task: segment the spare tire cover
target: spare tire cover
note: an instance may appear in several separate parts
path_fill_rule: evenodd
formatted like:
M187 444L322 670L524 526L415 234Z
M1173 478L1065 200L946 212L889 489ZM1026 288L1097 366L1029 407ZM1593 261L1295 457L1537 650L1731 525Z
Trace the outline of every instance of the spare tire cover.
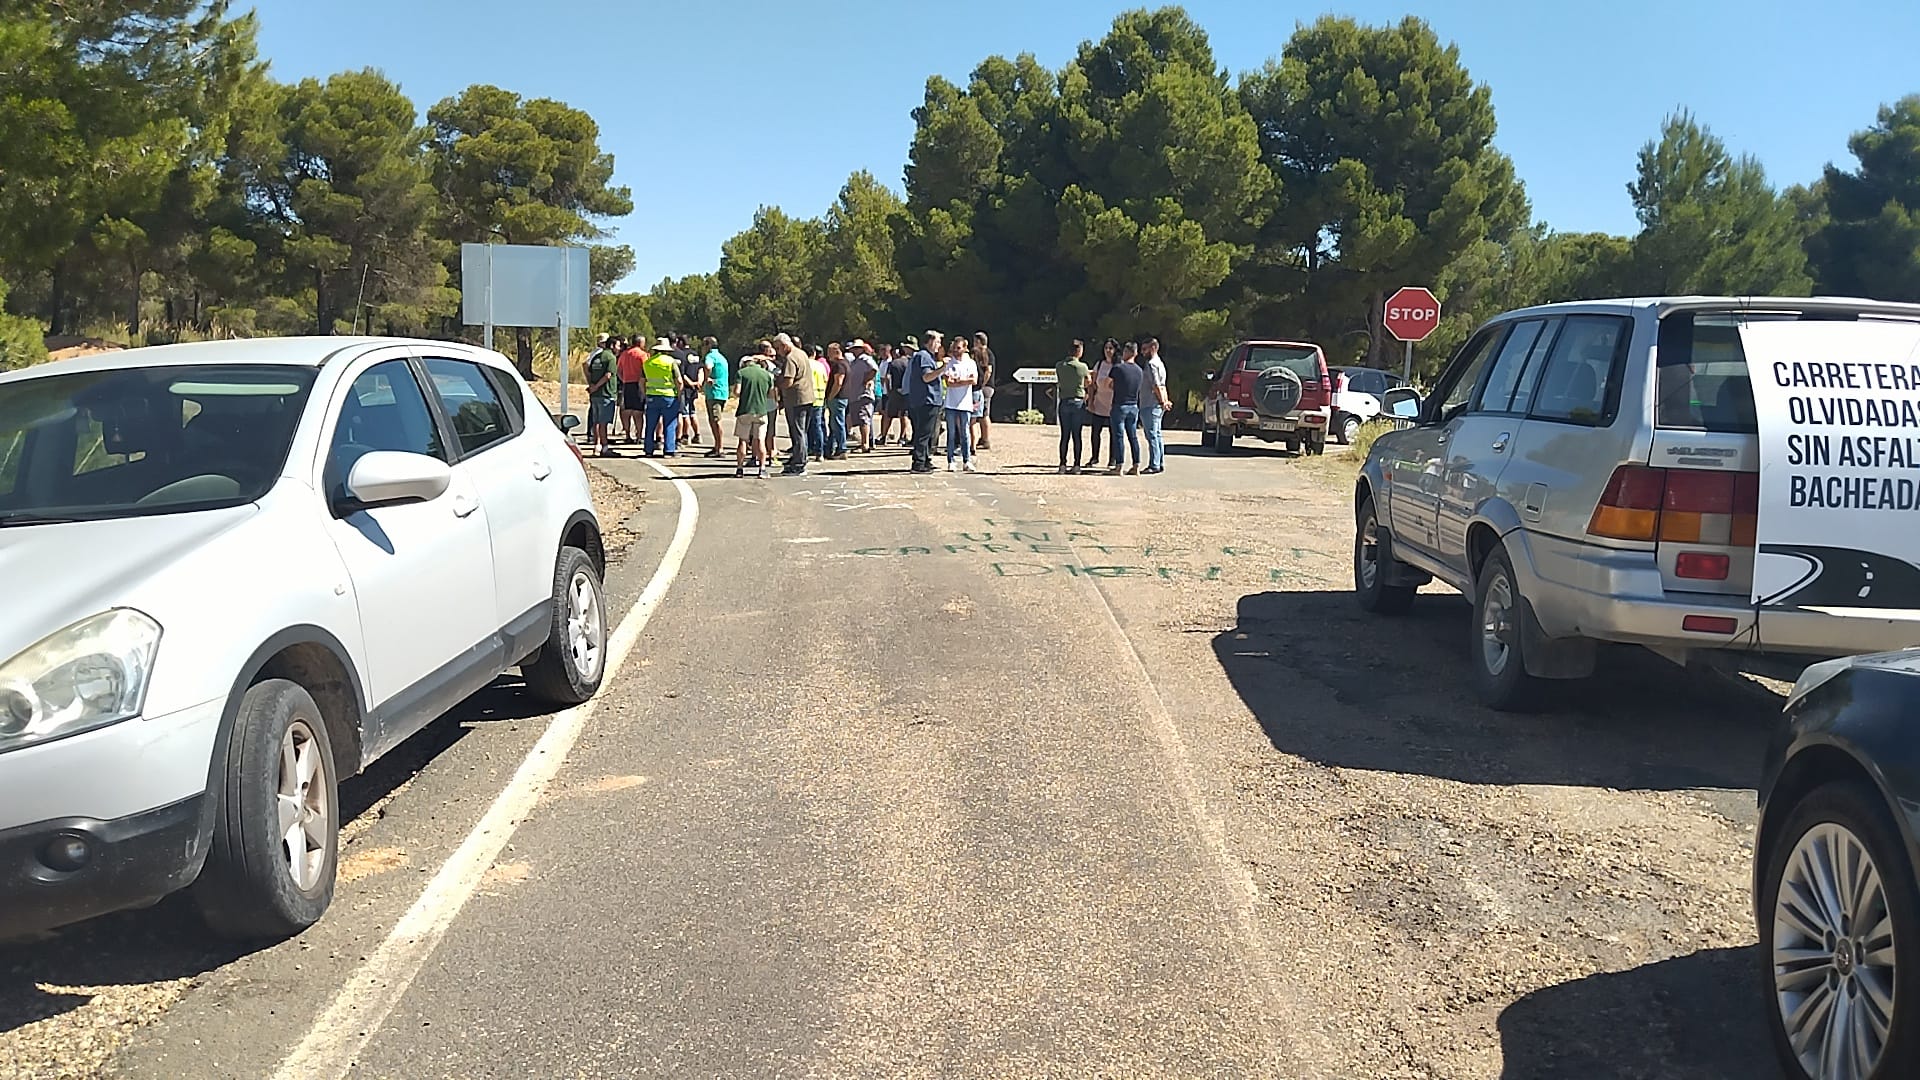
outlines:
M1262 373L1255 382L1253 394L1256 409L1265 416L1284 417L1298 407L1303 391L1301 379L1292 372L1284 368L1273 368Z

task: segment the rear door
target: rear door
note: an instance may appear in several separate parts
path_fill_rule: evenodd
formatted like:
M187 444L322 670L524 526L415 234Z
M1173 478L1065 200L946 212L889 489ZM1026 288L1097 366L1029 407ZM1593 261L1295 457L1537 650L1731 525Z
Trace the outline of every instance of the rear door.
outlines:
M1661 320L1655 375L1655 430L1650 465L1668 470L1657 555L1665 590L1750 597L1758 503L1759 440L1750 377L1734 315L1680 312Z
M1639 452L1634 440L1644 429L1637 393L1631 415L1621 416L1622 389L1634 327L1632 316L1595 313L1568 315L1552 333L1545 351L1535 350L1514 391L1512 410L1526 413L1517 435L1518 447L1501 485L1512 492L1523 524L1528 530L1582 543L1593 542L1587 529L1616 466L1632 461ZM1554 573L1555 580L1571 580L1571 572L1562 567Z

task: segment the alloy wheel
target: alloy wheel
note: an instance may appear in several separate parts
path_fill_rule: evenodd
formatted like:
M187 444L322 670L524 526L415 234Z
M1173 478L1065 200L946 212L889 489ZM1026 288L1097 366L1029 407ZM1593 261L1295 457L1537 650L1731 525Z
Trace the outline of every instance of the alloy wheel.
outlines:
M1846 827L1825 821L1804 832L1785 864L1774 906L1772 968L1776 1002L1792 1050L1807 1075L1824 1080L1850 1080L1869 1076L1885 1052L1895 1008L1896 945L1892 917L1879 871L1862 841Z
M299 890L310 891L317 886L326 867L332 820L325 770L329 767L311 729L305 721L295 719L287 728L281 740L276 795L277 825L290 876Z
M1370 511L1362 525L1356 556L1356 570L1362 589L1373 589L1379 572L1378 518Z
M576 673L582 681L590 683L598 676L603 657L602 613L598 594L588 573L580 571L573 576L568 589L567 636L570 656Z
M1513 591L1509 578L1503 573L1497 573L1488 581L1482 605L1482 648L1484 669L1488 674L1496 677L1502 674L1510 660L1512 652L1513 620Z

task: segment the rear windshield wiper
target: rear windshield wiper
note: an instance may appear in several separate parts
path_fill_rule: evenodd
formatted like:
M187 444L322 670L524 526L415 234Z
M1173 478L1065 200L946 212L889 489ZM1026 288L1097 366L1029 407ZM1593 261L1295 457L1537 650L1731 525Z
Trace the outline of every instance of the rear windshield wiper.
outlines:
M21 526L72 523L83 519L72 517L40 514L28 512L0 512L0 528L11 526Z

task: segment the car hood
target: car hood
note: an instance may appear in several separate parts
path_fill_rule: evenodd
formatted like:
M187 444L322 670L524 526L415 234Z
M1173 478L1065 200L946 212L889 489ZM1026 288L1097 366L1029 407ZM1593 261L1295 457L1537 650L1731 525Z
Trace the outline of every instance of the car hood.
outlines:
M0 528L0 582L6 582L0 608L0 662L10 659L44 637L80 619L119 606L139 607L143 594L184 559L258 514L257 506L251 504L225 509L92 521ZM166 612L147 612L162 622L164 632Z

